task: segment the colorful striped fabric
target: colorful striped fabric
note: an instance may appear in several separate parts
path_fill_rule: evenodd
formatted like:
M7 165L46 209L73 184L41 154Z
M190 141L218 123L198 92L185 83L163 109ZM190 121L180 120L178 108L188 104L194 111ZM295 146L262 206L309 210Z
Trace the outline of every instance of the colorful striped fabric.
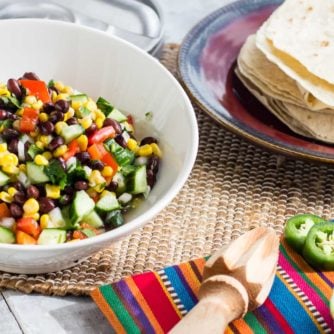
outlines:
M200 259L179 265L168 267L158 272L149 272L127 278L115 284L103 286L93 291L92 297L109 321L116 333L166 333L196 304L198 290L200 285L205 259ZM276 276L271 292L264 305L252 312L247 313L244 319L237 320L230 324L225 333L240 333L244 334L253 333L301 333L305 334L316 333L329 333L334 332L334 327L329 310L329 301L332 291L334 279L334 272L316 272L297 254L287 245L283 242L280 247L280 253Z

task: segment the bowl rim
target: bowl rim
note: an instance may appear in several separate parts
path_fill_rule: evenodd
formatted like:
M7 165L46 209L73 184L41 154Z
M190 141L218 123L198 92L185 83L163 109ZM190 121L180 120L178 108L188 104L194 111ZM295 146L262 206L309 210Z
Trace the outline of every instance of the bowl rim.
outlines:
M187 180L191 172L196 159L199 142L198 126L194 110L189 98L181 85L172 74L156 59L138 47L118 37L96 29L67 22L52 20L40 19L23 18L19 19L12 19L0 20L0 25L12 25L20 24L20 28L23 29L22 25L27 24L35 24L47 26L64 27L84 33L91 33L102 36L108 39L114 40L127 47L134 50L138 53L156 63L160 68L172 81L177 88L183 99L188 113L188 120L190 125L192 140L192 145L186 155L184 167L176 179L173 186L169 188L167 192L149 209L138 217L119 227L113 230L108 231L96 236L75 242L66 243L54 245L24 245L0 243L0 249L9 251L22 250L36 252L43 252L49 250L73 250L86 247L97 244L119 239L128 235L135 230L141 227L163 210L174 198L179 192Z

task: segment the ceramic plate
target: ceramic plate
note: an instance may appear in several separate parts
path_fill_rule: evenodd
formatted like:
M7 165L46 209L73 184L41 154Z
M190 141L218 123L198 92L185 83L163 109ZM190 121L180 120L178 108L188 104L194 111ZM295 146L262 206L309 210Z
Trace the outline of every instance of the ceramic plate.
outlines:
M329 145L309 139L294 133L281 122L250 94L238 79L234 73L237 57L240 49L249 34L253 34L282 1L278 0L241 0L232 3L211 14L194 27L186 37L181 47L179 55L179 70L181 78L192 99L215 120L228 129L254 143L276 152L289 155L298 158L304 158L334 164L334 145Z

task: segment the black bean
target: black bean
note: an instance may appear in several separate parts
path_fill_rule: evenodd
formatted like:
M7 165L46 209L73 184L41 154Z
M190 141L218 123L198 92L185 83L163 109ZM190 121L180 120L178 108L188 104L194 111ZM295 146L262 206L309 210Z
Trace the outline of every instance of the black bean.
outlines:
M16 138L13 139L9 142L8 149L11 153L18 154L18 141L20 141Z
M63 192L68 195L73 196L74 194L74 189L70 186L68 186L64 188Z
M24 145L24 150L25 160L28 161L32 160L31 156L28 154L28 151L31 144L28 142L27 141Z
M19 204L22 205L25 203L26 199L26 194L25 196L24 192L19 191L17 192L16 192L13 198L14 202Z
M23 213L23 209L17 204L15 203L11 203L10 206L10 210L12 217L17 218L18 218L22 217Z
M156 138L152 137L146 137L142 139L140 144L141 146L147 144L158 143L158 140Z
M55 104L55 109L60 112L65 113L69 110L70 104L68 101L64 100L58 100Z
M71 241L73 238L73 231L67 231L66 236L66 241Z
M25 72L23 76L24 79L31 80L38 80L39 82L40 78L37 75L36 73L32 72Z
M118 187L118 183L115 181L111 181L109 185L107 186L107 190L112 191L110 192L114 192L116 191Z
M147 164L147 168L148 170L152 170L155 174L157 174L159 169L160 160L157 156L153 156L149 158Z
M30 199L31 198L37 199L38 198L40 194L39 195L39 190L36 186L32 185L30 185L27 189L27 195Z
M55 202L51 199L47 197L42 197L39 199L40 213L44 214L49 212L56 207Z
M58 89L54 86L52 86L48 88L48 91L51 97L52 97L52 92L55 92L58 96L59 92Z
M91 168L97 170L102 171L104 167L104 163L102 161L98 160L91 160L88 165Z
M115 120L110 118L107 118L104 120L103 127L110 126L112 126L114 129L116 133L116 134L120 134L122 133L122 129L119 123Z
M12 186L17 190L21 192L24 192L25 190L25 188L23 184L17 181L18 182L13 183Z
M18 120L19 118L19 116L14 113L10 112L7 113L7 118L11 120Z
M124 148L128 147L127 146L127 144L124 138L120 133L119 136L118 134L115 138L115 141L121 146Z
M148 184L151 188L152 189L156 181L156 176L152 170L148 170L147 173L147 182Z
M50 102L47 102L43 104L43 106L42 110L46 113L50 113L55 110L55 108L54 104Z
M52 133L54 130L54 124L52 122L48 121L40 123L39 128L40 128L40 132L44 135L48 135Z
M87 152L81 152L76 154L76 158L83 164L87 164L90 160L90 154Z
M22 91L19 82L15 79L9 79L7 82L7 86L9 91L12 93L19 99L22 97Z
M7 118L8 112L6 110L0 109L0 120L3 120Z
M69 118L67 121L68 126L69 125L73 125L78 124L78 122L76 118L75 117L71 117L73 118Z
M60 136L56 136L58 137L53 138L49 144L48 143L48 148L50 151L54 151L55 150L60 146L64 144L64 139Z
M53 123L57 123L58 121L62 121L64 117L63 113L58 111L53 111L50 113L49 120L49 121Z
M65 206L69 204L72 200L73 199L73 195L65 194L64 195L63 194L59 200L59 204L63 206Z
M97 127L95 123L92 123L92 124L89 128L85 130L86 134L89 135L93 134L97 129Z
M74 188L77 190L87 190L88 188L88 183L84 181L76 181L74 185Z
M3 130L2 135L5 140L10 140L16 138L18 138L20 134L19 131L16 130L11 128L7 128Z

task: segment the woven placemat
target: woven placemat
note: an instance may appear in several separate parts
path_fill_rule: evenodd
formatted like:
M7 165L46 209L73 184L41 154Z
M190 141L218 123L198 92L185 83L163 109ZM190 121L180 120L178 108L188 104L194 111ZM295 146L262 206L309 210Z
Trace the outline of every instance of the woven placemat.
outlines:
M17 275L0 273L0 287L15 289L28 293L35 292L46 294L63 295L67 294L82 295L88 294L97 286L119 280L124 276L149 270L157 270L165 266L210 254L235 237L254 226L263 225L270 226L281 233L285 218L299 212L310 212L326 217L334 217L334 167L312 164L307 162L284 159L254 146L237 137L216 124L203 112L197 109L196 114L198 119L200 140L198 156L190 178L174 201L152 221L122 241L104 250L73 268L45 275ZM162 62L175 74L178 45L166 45L162 55Z

